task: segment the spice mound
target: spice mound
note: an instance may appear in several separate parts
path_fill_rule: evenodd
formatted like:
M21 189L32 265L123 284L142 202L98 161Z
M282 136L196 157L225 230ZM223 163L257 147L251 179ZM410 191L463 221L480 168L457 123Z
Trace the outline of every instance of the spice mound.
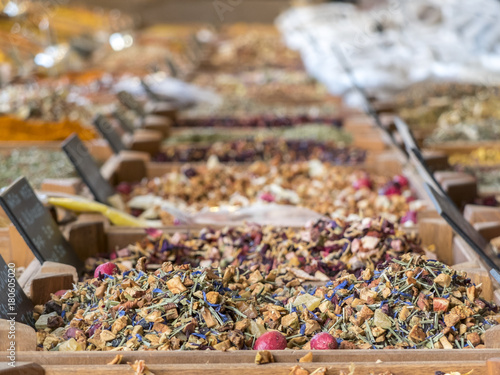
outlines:
M67 178L76 176L74 168L66 156L62 151L54 151L35 148L17 149L7 153L0 153L0 186L7 186L14 182L20 176L25 176L35 188L39 188L45 179L50 178Z
M394 348L444 348L483 347L485 330L497 323L496 307L480 297L481 288L472 284L463 273L459 273L436 261L430 261L421 256L407 255L383 269L374 271L366 270L358 277L344 272L332 281L316 286L305 287L304 280L288 271L274 271L264 274L256 270L243 271L236 267L218 268L192 268L188 265L176 266L166 261L156 272L147 272L142 261L135 268L113 276L103 276L80 283L60 297L55 295L43 306L37 305L35 316L39 350L67 351L78 350L219 350L226 351L252 348L256 339L268 331L278 331L287 339L287 347L309 349L311 339L317 332L326 331L338 340L340 349L351 348L373 349Z
M0 130L2 133L2 140L9 141L56 141L63 140L72 134L77 133L82 140L90 140L97 137L93 129L84 125L79 122L68 119L63 119L57 122L45 122L37 119L28 121L10 116L0 116Z

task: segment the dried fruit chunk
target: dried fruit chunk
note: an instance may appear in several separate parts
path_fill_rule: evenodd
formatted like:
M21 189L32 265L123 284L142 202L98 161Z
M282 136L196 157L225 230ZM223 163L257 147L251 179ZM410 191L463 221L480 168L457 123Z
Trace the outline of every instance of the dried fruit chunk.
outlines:
M409 335L410 339L417 343L425 340L426 339L426 335L424 331L417 325L416 325L410 330Z
M435 283L443 287L449 287L451 284L452 279L450 275L443 273L442 273L438 275L434 280Z
M113 359L113 360L106 364L109 364L107 365L121 364L121 363L123 359L123 355L118 355L120 354L116 355Z
M381 309L376 309L374 315L374 324L378 327L382 328L383 329L388 329L392 327L392 323L390 319Z
M167 286L170 291L174 294L178 294L183 292L187 290L187 289L182 282L178 276L174 277L167 281Z
M80 351L84 350L80 344L73 338L69 339L69 340L62 343L59 346L58 350L61 351Z
M297 366L292 367L290 372L289 375L307 375L311 374L307 370L303 368L298 365L295 365Z
M299 359L299 363L309 363L313 361L313 354L311 351L304 356Z
M274 356L267 350L262 350L257 353L255 359L255 363L259 365L262 364L270 363L274 363L275 361Z
M304 307L310 311L314 311L321 304L322 300L322 299L311 295L307 293L303 294L301 294L297 297L293 303L293 305L302 311Z
M135 375L154 375L154 373L150 371L146 365L144 360L136 360L133 364L129 362L128 363L129 366L135 371Z
M433 300L433 311L438 312L447 312L449 307L450 302L449 300L445 298L435 297Z
M281 318L281 322L282 326L286 328L289 327L293 329L297 329L299 325L299 320L298 316L296 312L294 312L292 313L287 315Z

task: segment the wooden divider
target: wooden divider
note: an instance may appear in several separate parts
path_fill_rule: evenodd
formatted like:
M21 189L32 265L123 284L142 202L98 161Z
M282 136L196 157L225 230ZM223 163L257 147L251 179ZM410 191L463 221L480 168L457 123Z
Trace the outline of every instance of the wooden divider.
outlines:
M500 207L495 207L476 205L466 205L464 209L464 218L472 224L480 223L485 222L500 222Z
M161 133L163 139L167 138L171 135L173 123L172 119L168 118L168 117L152 115L148 115L143 119L142 124L142 129L155 131Z
M35 362L44 368L46 374L65 374L69 373L84 374L92 373L99 374L104 373L109 374L130 372L130 367L125 363L133 363L137 360L144 360L149 369L156 375L161 374L248 374L252 373L267 374L289 374L292 367L298 364L305 369L311 372L320 367L325 367L328 374L338 375L341 370L348 374L353 367L356 375L389 372L399 375L407 375L432 374L437 371L449 372L458 371L465 373L473 370L473 374L488 374L487 361L493 361L500 355L497 349L485 349L481 350L411 350L411 354L402 350L353 350L313 351L313 362L299 364L298 360L309 352L293 350L271 351L276 362L259 366L254 363L256 351L214 352L100 352L74 352L70 353L42 352L18 352L16 360L20 362ZM122 365L107 365L118 354L123 355ZM7 353L0 353L1 359Z
M29 265L35 258L32 252L18 231L13 224L10 224L8 228L8 233L10 244L9 249L10 253L8 258L3 259L8 262L13 262L18 267L25 267Z
M449 155L457 153L468 153L472 152L477 149L482 147L489 148L500 148L500 141L479 141L475 142L465 141L460 142L452 142L433 144L428 145L429 149L443 152Z
M304 363L299 365L310 373L319 368L325 368L327 375L338 375L341 371L345 374L350 373L350 369L354 367L356 375L388 374L409 375L426 375L433 374L437 371L445 371L442 373L451 373L455 371L465 374L474 369L473 375L487 375L486 361L473 361L467 362L461 361L432 363L408 364L403 360L395 363L375 363L371 364L361 363ZM272 363L260 366L253 364L209 365L197 366L189 364L175 365L153 365L147 367L154 375L218 375L222 374L235 375L250 374L289 375L296 364L292 363ZM123 375L124 372L130 373L131 369L130 365L100 366L91 365L83 366L68 365L62 366L54 366L48 365L43 367L45 375L64 375L70 374L80 375L92 373L96 374Z
M126 143L130 151L134 151L143 152L147 153L153 156L156 155L162 151L162 143L164 139L163 132L155 130L138 129L131 135L125 135Z
M46 370L42 366L35 363L25 362L16 362L15 368L6 362L0 362L0 375L42 375L47 374Z

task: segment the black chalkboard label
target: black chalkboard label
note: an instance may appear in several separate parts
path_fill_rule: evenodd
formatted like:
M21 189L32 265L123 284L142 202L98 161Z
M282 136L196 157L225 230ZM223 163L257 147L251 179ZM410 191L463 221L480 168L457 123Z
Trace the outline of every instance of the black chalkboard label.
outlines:
M159 101L161 100L159 97L144 80L141 80L141 84L149 98L155 101Z
M83 269L83 264L61 232L57 224L49 212L42 204L24 176L17 180L0 194L0 204L6 213L38 260L42 263L46 261L57 262L74 266L79 270Z
M121 104L127 108L132 110L136 112L139 116L143 117L145 116L145 112L143 107L141 103L140 103L129 93L125 91L120 91L117 95L117 97Z
M488 266L500 272L500 259L489 243L484 238L464 217L455 205L450 200L440 194L430 185L426 183L425 186L437 211L448 223L452 227L453 231L465 240L471 247L482 259Z
M74 166L80 176L98 202L108 204L108 199L115 194L113 187L104 179L97 164L86 147L80 139L77 134L73 134L64 141L62 145L62 148Z
M121 126L124 131L130 134L134 132L134 126L132 122L127 117L123 110L119 109L115 111L114 110L113 115L117 120Z
M122 140L120 136L109 121L105 117L101 115L97 115L94 120L94 124L98 130L101 134L107 141L115 154L117 154L122 151L127 149Z
M15 264L7 264L0 255L0 319L12 320L29 325L34 327L33 310L33 302L27 297L15 278Z
M176 65L171 59L167 57L166 60L167 66L168 66L172 77L176 78L179 75L177 66Z

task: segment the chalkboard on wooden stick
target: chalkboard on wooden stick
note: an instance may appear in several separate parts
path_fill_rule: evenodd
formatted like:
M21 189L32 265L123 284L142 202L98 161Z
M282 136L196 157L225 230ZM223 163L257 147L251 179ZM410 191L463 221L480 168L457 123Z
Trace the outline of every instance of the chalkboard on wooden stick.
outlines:
M7 264L0 255L0 319L4 319L10 321L14 320L34 327L33 312L33 304L29 298L25 294L15 278L15 264Z
M117 95L117 97L121 104L127 108L132 110L136 112L140 117L145 117L146 114L144 109L141 103L138 102L129 92L125 91L120 91Z
M80 139L77 134L73 134L64 141L62 145L62 148L72 163L85 184L86 184L97 201L104 204L108 204L108 199L115 194L113 187L103 177L97 164L82 141Z
M166 60L167 66L169 67L170 73L172 77L176 78L179 76L179 72L177 67L173 60L167 57Z
M25 177L21 177L0 193L0 204L27 244L37 259L42 263L46 261L50 261L72 265L78 270L83 270L83 264L61 232L57 224L48 210L43 206Z
M114 110L113 115L117 120L121 126L124 131L130 134L131 134L135 131L134 126L131 120L129 120L123 110L119 109L115 111Z
M161 101L161 99L154 91L149 84L147 84L142 78L141 81L141 85L144 89L149 98L155 101Z
M101 115L97 115L93 122L96 127L103 137L106 139L114 153L116 154L127 149L120 136L116 130L112 125L105 117Z

